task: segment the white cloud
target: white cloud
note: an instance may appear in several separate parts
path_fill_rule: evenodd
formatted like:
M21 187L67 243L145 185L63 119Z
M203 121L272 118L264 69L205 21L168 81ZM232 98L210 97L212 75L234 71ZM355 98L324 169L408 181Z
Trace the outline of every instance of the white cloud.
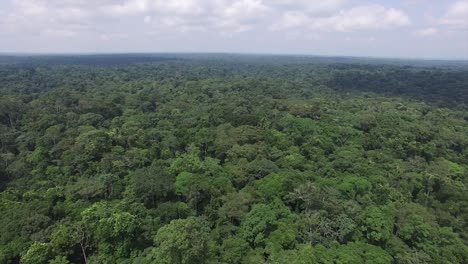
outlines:
M247 19L248 20L257 17L261 17L264 13L268 11L268 7L263 4L261 0L241 0L239 1L234 1L231 5L223 6L220 11L223 17L239 20L243 20Z
M442 18L440 22L441 24L455 27L468 28L468 0L463 0L465 1L460 1L456 2L449 6L447 11L446 13Z
M119 3L108 5L104 5L100 8L102 12L107 13L118 16L133 15L140 14L146 12L149 8L149 2L146 0L132 0L121 3Z
M345 8L353 2L346 0L323 0L319 1L303 0L92 0L12 0L12 7L4 18L0 18L0 24L10 32L36 32L36 34L50 34L50 32L63 32L55 35L71 37L86 34L95 34L98 38L102 34L117 34L126 32L115 32L124 29L113 27L113 21L118 21L122 25L140 22L142 26L134 30L140 30L142 34L149 32L161 32L161 35L184 33L191 31L209 31L226 35L238 34L255 29L269 28L276 31L295 29L314 31L347 32L376 29L389 29L404 26L410 24L410 19L403 11L378 5L359 6Z
M311 17L307 16L305 13L297 11L291 11L283 14L283 15L278 23L272 25L271 29L274 30L282 30L294 28L307 26L309 24L313 22Z
M424 28L416 31L415 34L417 36L423 37L427 37L435 35L440 31L437 28L433 27L427 27L429 28Z
M305 0L271 0L267 1L273 5L288 9L288 11L294 10L296 11L300 10L307 13L312 14L327 14L338 10L344 6L349 0L321 0L317 1Z
M65 1L52 0L48 1L44 0L12 0L11 9L5 11L5 15L0 18L4 25L4 32L13 33L18 33L30 35L43 35L57 37L73 37L78 35L84 31L90 29L90 25L92 14L92 9L83 8L84 4L81 0L63 0Z
M206 9L209 1L195 0L172 0L170 1L166 0L155 0L152 7L154 11L162 14L189 15L199 15L203 14Z
M239 1L235 1L231 4L223 5L218 6L214 11L214 15L212 21L216 28L220 29L223 35L230 35L234 33L240 33L248 31L252 29L254 25L261 23L261 19L265 18L266 13L272 10L263 4L262 0L241 0Z
M109 21L115 20L124 21L140 16L144 24L155 27L155 30L182 32L204 29L215 29L223 31L242 32L248 31L256 24L260 23L265 14L271 10L266 4L264 0L132 0L96 0L92 1L84 0L12 0L12 8L6 18L0 18L0 23L8 24L9 30L18 32L28 29L32 31L44 32L46 28L50 30L63 31L71 31L67 24L91 24L95 32L105 31Z
M278 23L272 26L273 30L301 27L310 30L315 30L335 32L350 32L359 30L390 29L405 26L410 24L410 18L403 12L399 10L378 5L370 5L357 7L346 10L342 10L335 14L328 16L323 16L319 17L315 16L310 16L303 12L289 12L284 14Z
M353 8L349 10L343 11L336 15L322 19L318 19L313 23L312 28L331 31L339 31L346 32L365 29L389 29L404 26L410 24L410 18L402 11L392 8L387 8L377 5L370 6L365 6Z

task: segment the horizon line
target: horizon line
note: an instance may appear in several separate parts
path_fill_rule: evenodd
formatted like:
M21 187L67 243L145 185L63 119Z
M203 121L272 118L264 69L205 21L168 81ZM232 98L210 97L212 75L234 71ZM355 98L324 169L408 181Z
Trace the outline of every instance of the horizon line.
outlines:
M111 52L37 52L6 52L0 51L0 56L16 56L20 57L33 56L84 56L107 55L175 55L179 54L184 55L229 55L252 56L274 56L297 57L311 57L334 58L355 58L364 59L407 60L434 61L447 61L468 62L468 58L438 57L419 57L389 56L381 55L383 56L367 55L350 55L328 54L297 53L293 53L247 52L212 52L208 51L204 52L188 51L155 51L153 52L147 51Z

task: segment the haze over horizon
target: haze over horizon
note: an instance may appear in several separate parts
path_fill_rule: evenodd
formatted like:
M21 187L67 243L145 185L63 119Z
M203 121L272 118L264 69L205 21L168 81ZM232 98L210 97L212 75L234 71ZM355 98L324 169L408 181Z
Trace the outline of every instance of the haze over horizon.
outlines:
M173 1L153 0L101 0L92 2L83 0L5 0L0 3L0 52L5 53L169 53L176 52L205 53L303 54L308 55L443 59L468 59L468 0L439 1L431 0L406 0L390 1L340 0L318 1L296 0L180 0Z

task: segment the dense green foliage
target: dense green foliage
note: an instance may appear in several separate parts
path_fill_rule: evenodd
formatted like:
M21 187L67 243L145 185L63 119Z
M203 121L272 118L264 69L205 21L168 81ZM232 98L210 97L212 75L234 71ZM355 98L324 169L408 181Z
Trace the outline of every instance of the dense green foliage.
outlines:
M154 57L122 57L118 57L2 58L0 71L0 263L185 263L316 263L327 264L382 263L410 264L425 263L468 263L468 69L462 66L437 68L358 62L317 62L315 58L204 56Z

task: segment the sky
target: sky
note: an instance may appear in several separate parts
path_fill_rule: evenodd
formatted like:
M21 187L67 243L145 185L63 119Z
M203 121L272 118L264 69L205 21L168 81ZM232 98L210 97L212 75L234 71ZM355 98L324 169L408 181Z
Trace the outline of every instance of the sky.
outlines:
M340 56L356 56L449 59L468 59L468 0L377 0L373 1L359 0L0 0L0 53L131 53L160 52L215 52L240 53L297 54Z

